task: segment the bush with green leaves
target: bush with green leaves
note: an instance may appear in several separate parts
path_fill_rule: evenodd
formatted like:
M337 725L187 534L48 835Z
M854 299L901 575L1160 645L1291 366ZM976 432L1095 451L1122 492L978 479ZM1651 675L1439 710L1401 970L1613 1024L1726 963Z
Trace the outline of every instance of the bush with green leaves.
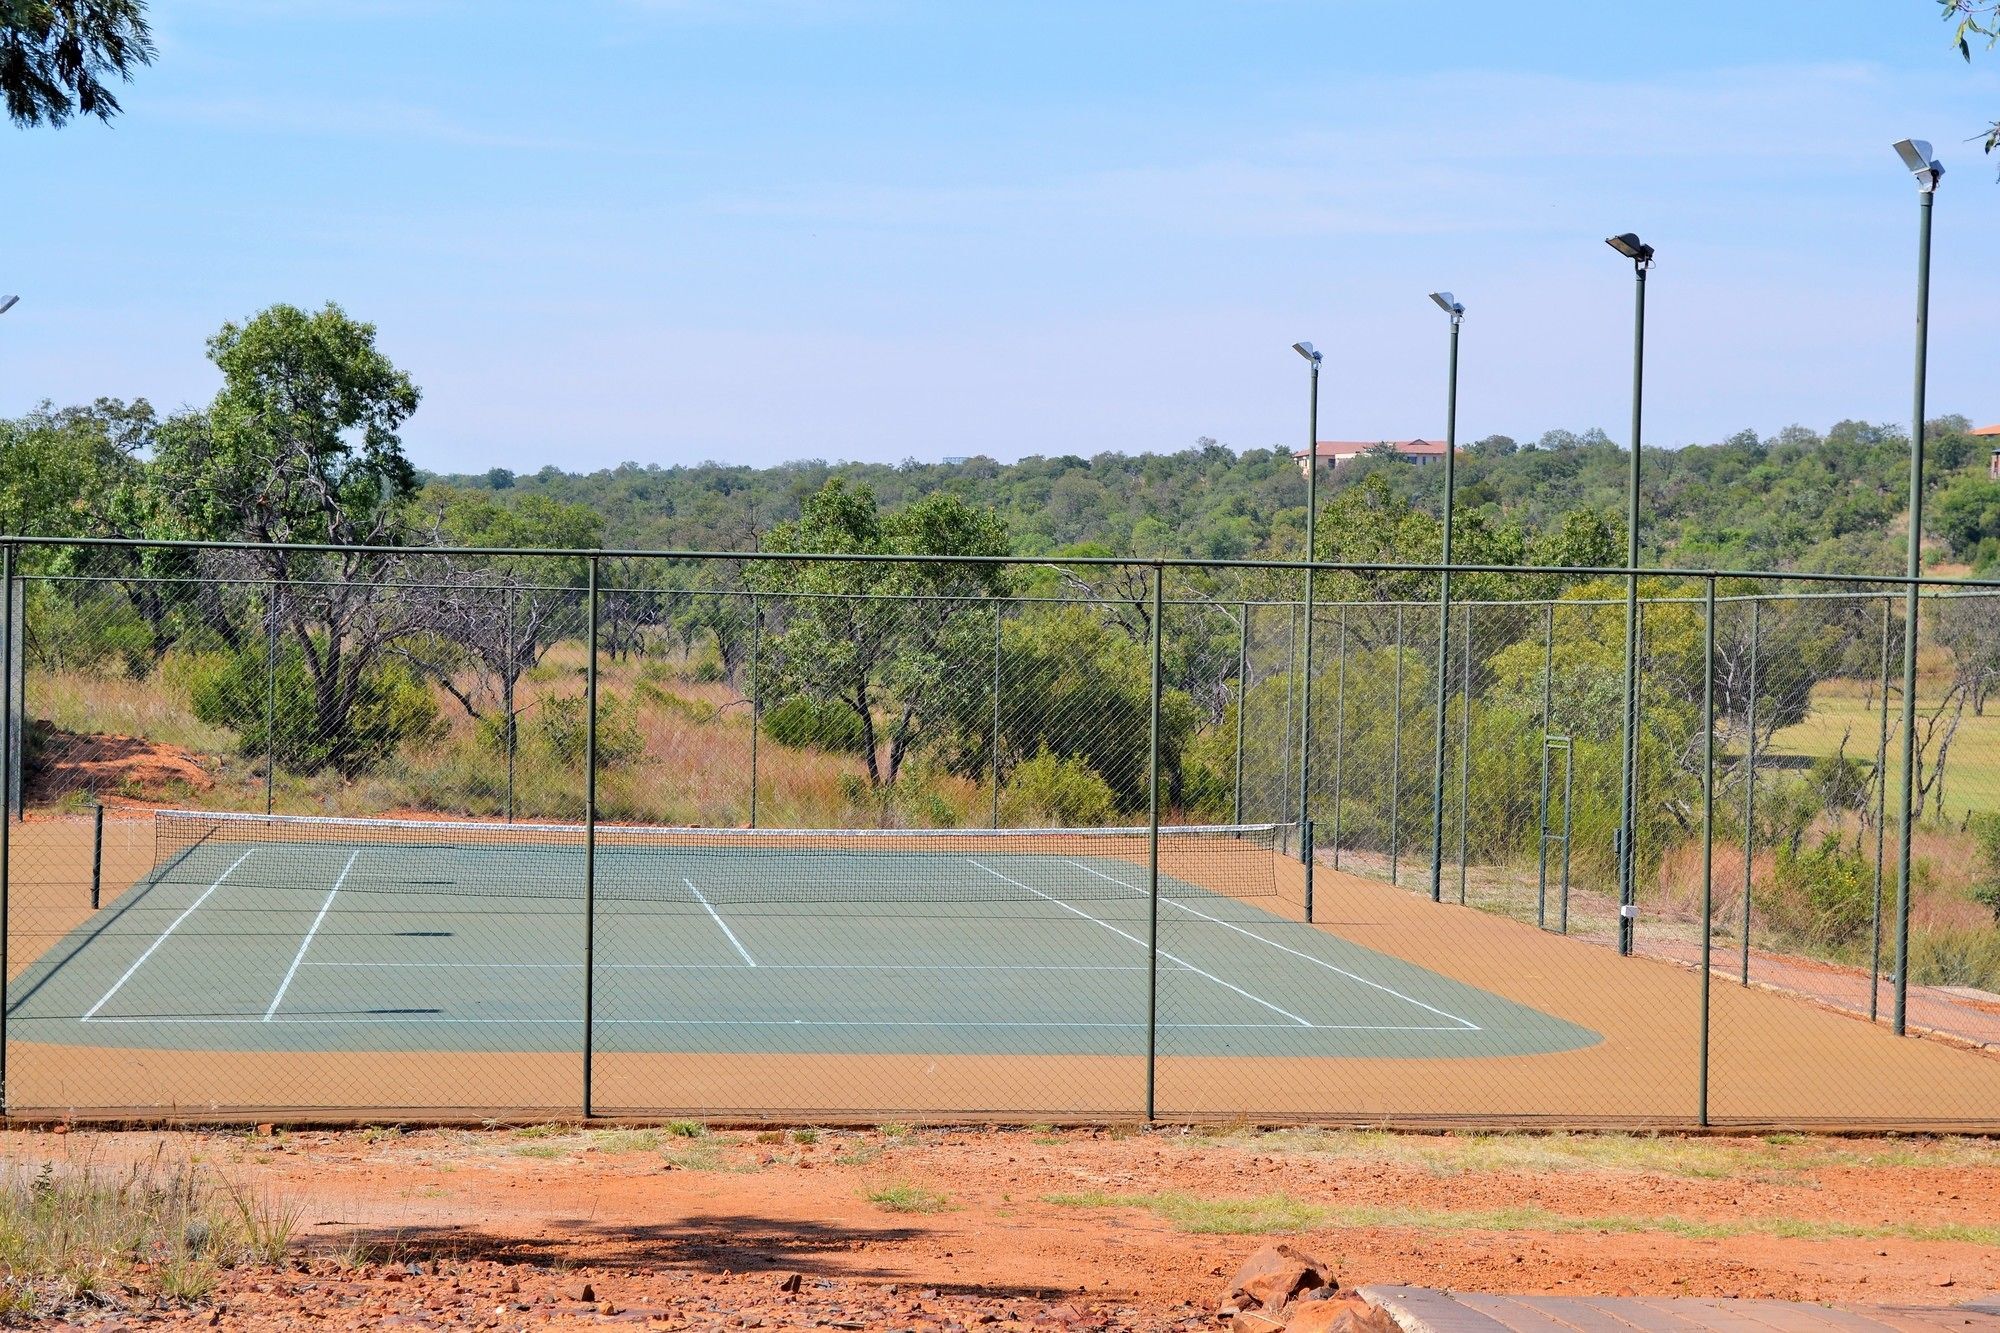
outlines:
M1080 757L1059 757L1045 745L1033 757L1014 766L1007 775L1002 801L1010 823L1062 827L1090 827L1110 824L1118 811L1117 798L1110 785Z
M1762 895L1765 919L1781 933L1808 945L1837 948L1855 942L1868 930L1873 914L1873 861L1867 856L1844 845L1838 834L1828 833L1817 844L1796 849L1786 843L1777 847L1770 889Z
M543 746L556 762L570 768L581 768L588 752L590 725L588 701L581 696L554 696L541 699L536 707L535 731ZM633 762L643 754L644 742L632 709L614 693L601 691L597 701L595 756L600 769Z
M362 672L353 684L343 727L330 730L319 726L311 682L296 644L285 646L272 662L262 644L222 658L219 667L195 678L191 694L192 709L200 720L236 731L244 754L259 757L268 751L280 766L305 774L332 768L350 776L378 766L403 746L435 743L445 729L433 693L399 662L384 662Z
M823 701L809 695L797 694L786 698L763 714L763 724L766 734L780 744L794 748L813 748L837 754L861 754L866 741L860 718L853 709L842 703Z

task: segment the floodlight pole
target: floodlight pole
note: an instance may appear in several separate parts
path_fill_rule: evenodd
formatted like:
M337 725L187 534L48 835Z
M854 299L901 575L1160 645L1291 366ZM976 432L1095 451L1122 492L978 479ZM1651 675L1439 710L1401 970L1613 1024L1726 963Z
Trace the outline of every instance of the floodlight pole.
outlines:
M1906 583L1901 716L1900 834L1898 856L1893 1014L1893 1032L1902 1036L1906 1030L1910 912L1911 842L1915 813L1915 699L1917 679L1919 588L1915 581ZM1920 208L1908 516L1907 575L1914 581L1921 572L1927 333L1934 193L1943 170L1934 160L1918 175Z
M1449 633L1455 480L1455 448L1460 329L1463 317L1463 307L1447 300L1438 302L1449 314L1450 340L1442 513L1442 565L1439 598L1439 644L1437 658L1434 727L1434 772L1431 829L1431 898L1441 902L1442 847L1445 786L1445 744L1448 691ZM1469 674L1467 704L1469 710Z
M1638 664L1638 583L1640 503L1646 277L1652 256L1651 248L1642 248L1633 258L1635 274L1635 305L1631 431L1627 518L1627 581L1625 615L1620 819L1617 837L1620 901L1618 948L1621 956L1632 953L1636 910L1636 818L1638 737L1637 730Z

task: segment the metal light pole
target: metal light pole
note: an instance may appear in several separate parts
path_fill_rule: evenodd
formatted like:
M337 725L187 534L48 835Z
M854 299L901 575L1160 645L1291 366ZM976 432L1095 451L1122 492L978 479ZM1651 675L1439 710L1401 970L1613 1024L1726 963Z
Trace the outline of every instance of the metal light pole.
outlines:
M1312 731L1310 686L1312 677L1315 574L1309 563L1316 560L1317 474L1317 454L1319 379L1323 356L1310 342L1297 342L1292 347L1310 363L1310 394L1307 475L1306 569L1304 596L1304 627L1301 667L1302 701L1300 727L1301 764L1298 813L1301 862L1306 866L1304 912L1307 922L1312 920L1312 839L1309 806L1311 764L1310 751Z
M1447 685L1450 643L1449 626L1455 485L1456 408L1460 331L1465 307L1448 292L1432 292L1429 297L1449 316L1450 340L1442 513L1442 565L1439 600L1439 634L1434 725L1434 773L1431 830L1431 898L1441 902L1441 887ZM1466 706L1469 711L1469 680Z
M1638 589L1639 538L1646 275L1654 257L1654 249L1631 232L1607 238L1607 244L1633 262L1636 277L1630 469L1628 482L1627 587L1625 625L1620 818L1616 848L1619 870L1620 910L1618 944L1620 955L1631 954L1636 913L1636 864L1635 851L1638 741L1637 710L1639 676L1638 655Z
M1900 1036L1906 1031L1906 1017L1912 825L1915 813L1914 730L1917 674L1919 589L1915 581L1921 571L1927 331L1933 203L1944 169L1925 140L1902 140L1893 146L1916 178L1920 204L1912 430L1911 434L1907 558L1906 574L1913 581L1906 584L1901 721L1902 767L1898 864L1893 1031Z

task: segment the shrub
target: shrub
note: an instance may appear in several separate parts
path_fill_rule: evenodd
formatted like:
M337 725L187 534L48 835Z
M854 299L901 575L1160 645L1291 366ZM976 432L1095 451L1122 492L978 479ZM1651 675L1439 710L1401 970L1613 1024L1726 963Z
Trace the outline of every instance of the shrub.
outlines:
M199 720L235 730L245 755L272 754L280 765L305 774L331 767L351 776L379 765L405 743L432 743L445 732L433 694L399 662L382 663L362 673L344 717L323 725L300 650L293 643L276 657L275 682L262 645L228 657L220 669L197 673L192 682L191 706Z
M1032 758L1017 765L1004 778L1003 801L1013 822L1075 827L1111 824L1117 810L1116 796L1108 782L1079 757L1059 758L1045 746Z
M859 754L866 748L861 719L852 709L843 704L823 701L807 695L792 695L764 713L763 723L766 734L780 744L795 748L814 748L834 753Z
M560 763L570 767L581 767L588 749L590 722L587 700L577 696L557 696L541 698L537 706L536 731L552 756ZM599 767L611 767L631 762L643 754L644 743L631 709L613 693L600 692L597 703L595 756Z
M1968 814L1966 828L1975 840L1977 881L1972 891L1973 898L1994 914L1996 923L2000 923L2000 815L1986 810Z
M2000 935L1989 929L1947 928L1913 931L1910 938L1910 979L1918 984L1973 987L1991 991L2000 989Z
M1774 925L1808 943L1835 946L1851 943L1869 926L1873 903L1873 863L1859 852L1846 850L1837 835L1829 833L1815 846L1793 851L1787 844L1777 847L1771 891L1766 896L1766 913Z

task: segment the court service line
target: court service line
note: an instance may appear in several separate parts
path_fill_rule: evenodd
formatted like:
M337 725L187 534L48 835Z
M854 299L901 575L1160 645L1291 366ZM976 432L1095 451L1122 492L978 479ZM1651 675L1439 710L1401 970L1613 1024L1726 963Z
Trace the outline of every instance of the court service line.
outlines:
M683 882L727 937L747 966L755 968L758 964L741 942L728 924L698 887L688 878L684 877Z
M1150 947L1146 941L1058 898L995 870L972 858L967 858L970 864L1004 881L1026 890L1145 949ZM1157 956L1170 960L1259 1005L1292 1020L1299 1025L1310 1028L1315 1026L1311 1021L1251 993L1161 948Z
M1471 1021L1372 980L1246 929L1236 924L1163 896L1162 901L1174 907L1314 964L1364 985L1398 998L1459 1024L1467 1031L1481 1031L1480 1027ZM1076 861L1064 858L1068 863L1093 875L1132 890L1143 898L1148 893L1145 889L1109 875Z
M355 865L359 855L358 848L350 857L331 889L304 938L292 962L263 1017L263 1021L270 1022L276 1013L317 932L327 915L336 897Z
M235 870L249 858L251 851L247 850L226 869L185 909L169 923L102 997L82 1015L80 1021L89 1022L111 1000L150 957L196 909L200 907Z

